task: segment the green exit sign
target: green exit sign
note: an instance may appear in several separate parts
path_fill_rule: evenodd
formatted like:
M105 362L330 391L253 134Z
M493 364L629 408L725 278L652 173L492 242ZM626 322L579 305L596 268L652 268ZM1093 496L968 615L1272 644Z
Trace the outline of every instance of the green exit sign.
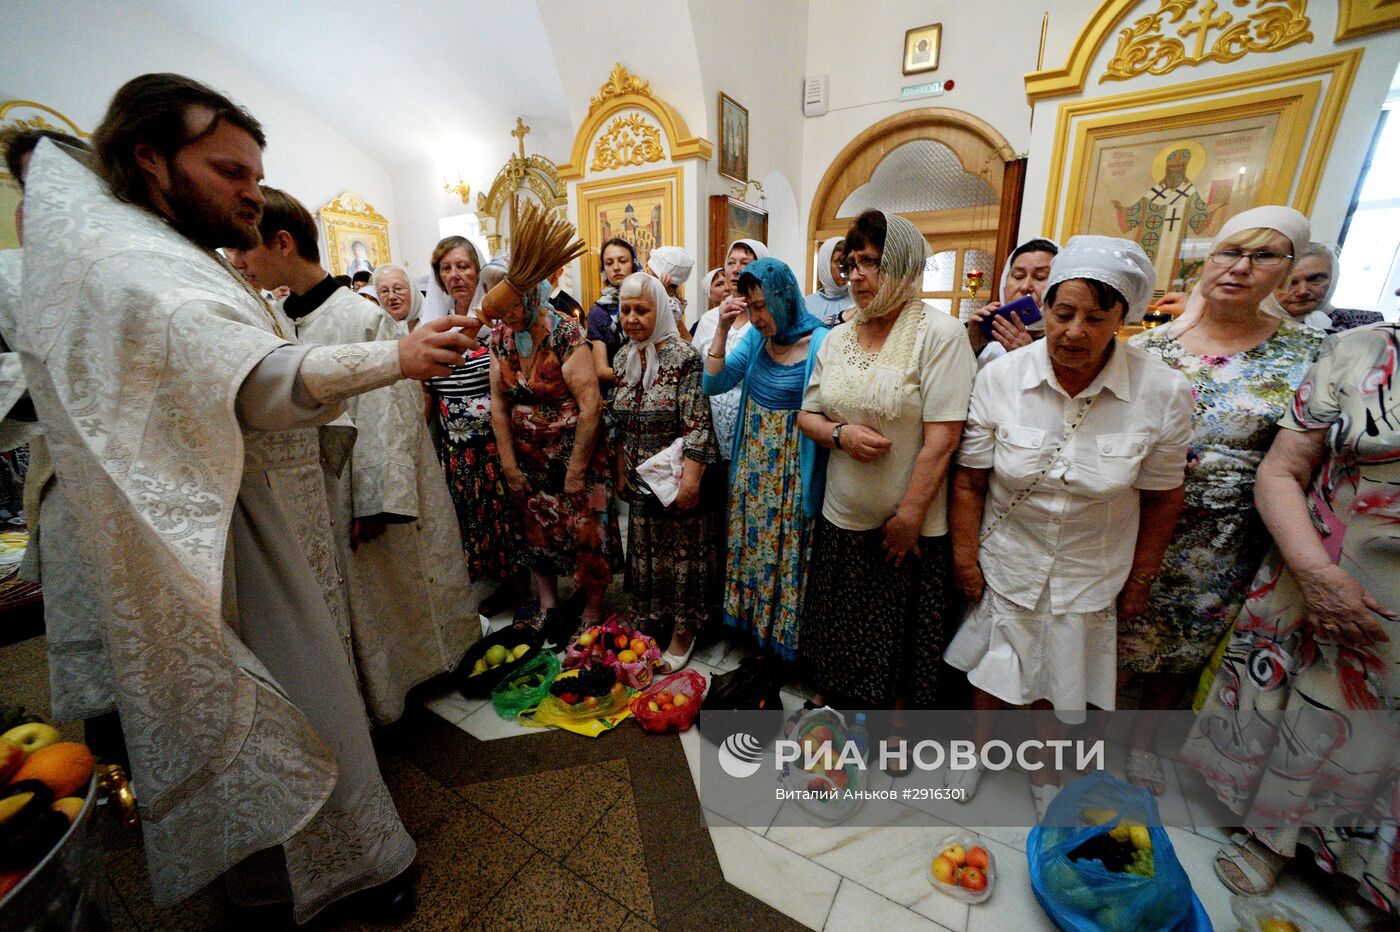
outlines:
M933 82L906 86L900 89L899 100L908 100L941 95L945 92L945 82Z

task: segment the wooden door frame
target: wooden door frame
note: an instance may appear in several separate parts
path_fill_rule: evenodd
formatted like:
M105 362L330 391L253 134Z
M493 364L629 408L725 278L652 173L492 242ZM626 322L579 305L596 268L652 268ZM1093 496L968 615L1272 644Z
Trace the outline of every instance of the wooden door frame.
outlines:
M958 146L950 146L966 171L980 176L990 184L998 196L998 220L1004 212L1009 195L1019 210L1020 186L1012 183L1014 190L1006 191L1007 165L1017 160L1016 154L1001 134L990 124L973 114L949 108L918 108L893 115L866 128L847 144L830 164L816 190L809 213L807 258L805 275L810 289L815 288L813 269L817 250L824 239L844 234L849 224L821 223L828 213L833 214L854 189L870 180L876 166L892 151L905 143L919 139L932 139L947 144L949 135L970 137L992 151L984 164L968 164ZM857 160L868 159L870 171L864 178L841 179ZM1014 241L1016 229L999 232L997 253L1003 255L1000 240L1008 235ZM935 128L942 130L942 138L936 138L928 131Z

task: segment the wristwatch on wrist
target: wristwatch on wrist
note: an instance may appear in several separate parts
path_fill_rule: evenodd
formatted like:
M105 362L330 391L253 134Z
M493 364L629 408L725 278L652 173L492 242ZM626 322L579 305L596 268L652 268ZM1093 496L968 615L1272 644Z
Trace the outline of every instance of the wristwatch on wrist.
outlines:
M834 449L842 449L841 445L840 436L844 424L838 423L833 427L831 436Z

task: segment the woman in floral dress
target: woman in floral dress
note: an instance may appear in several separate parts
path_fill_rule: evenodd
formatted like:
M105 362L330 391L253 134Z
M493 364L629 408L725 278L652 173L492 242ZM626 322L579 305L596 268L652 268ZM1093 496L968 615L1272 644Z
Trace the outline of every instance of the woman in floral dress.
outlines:
M612 500L611 471L606 437L600 428L602 406L596 373L583 331L575 321L560 315L548 305L548 282L511 281L523 259L517 252L505 280L490 291L484 304L501 315L491 337L492 421L503 472L515 505L524 545L524 562L530 567L540 594L540 611L529 624L540 629L558 603L557 575L572 572L576 586L588 596L582 620L586 626L600 620L603 595L621 563L620 537Z
M798 622L804 595L812 522L820 510L827 453L796 428L803 392L828 329L805 305L792 270L779 260L761 259L746 267L739 278L751 325L733 349L727 350L730 326L739 313L737 308L723 313L710 345L699 348L706 353L704 389L708 396L727 392L743 380L730 471L728 550L724 602L725 623L752 632L761 647L786 660L795 660L799 647Z
M1176 323L1140 334L1131 341L1186 376L1195 397L1192 440L1188 455L1184 507L1145 612L1119 626L1119 673L1143 676L1144 708L1175 708L1219 644L1245 598L1246 587L1267 551L1269 539L1253 507L1254 475L1283 414L1325 335L1287 320L1270 295L1287 273L1292 254L1308 242L1308 222L1297 212L1285 207L1260 207L1232 217L1216 237L1192 303ZM1138 729L1128 763L1128 779L1159 794L1166 789L1160 762L1150 751L1151 729Z
M687 664L697 634L718 610L718 579L721 568L723 473L711 466L719 460L708 401L701 391L702 363L696 350L680 338L662 283L646 273L637 273L622 281L619 298L619 321L629 341L615 360L621 381L611 400L617 429L619 494L628 502L627 584L634 623L660 641L670 640L661 660L669 672ZM680 442L678 491L672 502L659 498L637 470L644 462Z
M1259 471L1257 500L1262 517L1277 543L1253 581L1206 702L1184 748L1181 759L1202 773L1223 803L1242 816L1247 830L1217 854L1217 871L1232 890L1248 895L1266 892L1285 862L1305 846L1326 871L1352 878L1345 886L1395 922L1400 900L1400 843L1395 829L1400 788L1400 743L1395 712L1400 706L1400 553L1395 544L1400 514L1400 409L1393 396L1400 329L1387 323L1330 337L1301 386Z

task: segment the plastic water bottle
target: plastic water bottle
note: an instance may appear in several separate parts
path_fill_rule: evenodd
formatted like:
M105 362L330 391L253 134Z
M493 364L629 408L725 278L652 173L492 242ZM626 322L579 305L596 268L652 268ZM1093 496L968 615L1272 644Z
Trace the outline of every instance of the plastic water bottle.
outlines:
M856 746L862 758L868 760L869 756L869 739L865 712L856 712L854 720L854 724L849 733L849 738Z

